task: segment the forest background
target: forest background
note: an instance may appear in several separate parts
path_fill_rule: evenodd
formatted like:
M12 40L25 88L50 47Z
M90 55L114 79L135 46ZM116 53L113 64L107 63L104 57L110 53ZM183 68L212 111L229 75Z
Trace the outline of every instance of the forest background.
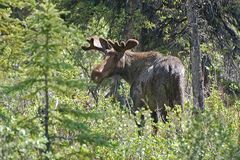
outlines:
M198 114L193 114L191 64L190 52L191 48L190 28L188 20L188 0L27 0L0 0L0 159L161 159L240 159L240 44L240 0L203 0L197 1L198 25L200 45L202 56L202 69L204 77L205 110ZM129 94L129 86L123 81L117 81L106 80L100 87L90 81L90 73L93 68L102 58L101 53L83 51L81 47L86 44L86 38L94 35L118 41L133 38L140 40L136 51L144 51L153 50L158 51L165 55L173 55L179 57L185 65L186 71L186 99L184 112L170 112L168 124L158 123L159 133L154 137L151 133L153 123L148 110L140 111L147 117L142 137L138 135L138 130L129 109L132 104ZM140 121L140 112L136 117Z

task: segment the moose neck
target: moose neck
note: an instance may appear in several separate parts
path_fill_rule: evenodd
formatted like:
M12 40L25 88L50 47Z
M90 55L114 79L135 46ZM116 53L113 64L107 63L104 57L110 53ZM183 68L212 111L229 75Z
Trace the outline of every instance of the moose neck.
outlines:
M126 51L124 56L122 59L123 63L125 63L124 67L119 70L119 75L130 84L132 84L137 78L138 80L139 75L153 64L156 59L156 57L160 57L160 54L157 52L136 52Z

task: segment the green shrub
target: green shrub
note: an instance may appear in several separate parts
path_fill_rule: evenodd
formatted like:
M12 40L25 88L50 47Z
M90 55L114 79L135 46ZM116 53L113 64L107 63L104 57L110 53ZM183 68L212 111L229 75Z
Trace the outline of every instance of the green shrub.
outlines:
M116 145L109 147L98 147L94 152L96 159L207 159L205 160L214 159L240 159L240 149L239 145L240 139L239 100L235 105L230 108L225 108L218 92L214 90L212 94L206 101L206 110L202 113L196 115L192 113L192 105L188 103L185 106L185 112L176 114L179 111L169 112L169 121L166 125L161 122L157 124L159 128L157 136L152 136L152 127L153 123L149 115L149 111L143 111L143 113L146 117L146 123L143 132L144 132L143 136L138 136L137 131L138 129L134 122L134 117L130 115L128 110L121 110L118 104L113 104L110 99L109 101L103 100L95 110L100 111L104 111L104 118L96 122L92 127L96 130L100 130L110 137L111 137L111 142Z
M43 130L41 130L41 127L39 121L35 118L27 118L22 116L16 115L13 114L6 109L4 109L1 105L0 110L0 147L0 159L4 160L15 159L37 159L41 158L40 151L45 149L45 145L46 141L45 137L43 135Z

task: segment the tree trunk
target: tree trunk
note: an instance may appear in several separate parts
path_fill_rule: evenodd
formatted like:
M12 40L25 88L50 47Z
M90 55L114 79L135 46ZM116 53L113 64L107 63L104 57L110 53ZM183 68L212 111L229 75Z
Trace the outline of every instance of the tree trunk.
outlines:
M45 101L44 118L44 124L45 136L47 140L46 144L46 148L45 152L48 153L50 151L51 147L51 145L49 133L49 110L50 106L49 101L49 89L48 80L49 82L48 73L49 69L50 68L46 67L44 69L44 83ZM49 55L48 56L49 52L49 33L47 33L46 36L46 51L45 60L48 65L49 61L49 59L48 61ZM48 159L47 157L46 159Z
M133 20L134 15L137 10L138 9L139 9L141 5L141 1L139 0L126 0L126 7L125 9L128 16L127 18L127 22L124 29L123 36L124 39L127 39L135 37L134 34L134 18Z
M49 132L49 98L48 83L48 76L46 71L45 76L45 103L44 118L44 124L45 136L47 140L46 145L46 151L45 151L46 153L50 151L51 146Z
M199 40L198 23L197 0L188 0L188 18L190 27L191 39L191 43L190 41L191 47L191 59L192 77L193 97L194 108L196 112L200 109L201 110L203 111L204 109L204 92L203 79L201 65L201 59L200 44Z

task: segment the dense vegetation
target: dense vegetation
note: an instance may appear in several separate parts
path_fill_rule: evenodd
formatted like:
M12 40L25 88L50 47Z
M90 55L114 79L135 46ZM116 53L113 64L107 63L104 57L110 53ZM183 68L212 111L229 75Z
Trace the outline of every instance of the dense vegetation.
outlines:
M205 109L202 113L194 114L193 110L191 78L189 24L187 18L187 0L167 0L70 0L0 0L0 159L122 159L240 159L240 25L240 2L236 0L201 0L198 5L200 49L203 54L202 62L205 79ZM132 38L139 39L140 45L136 50L154 50L179 57L183 62L187 71L186 76L186 99L184 112L179 111L169 112L169 122L157 124L159 131L156 136L152 136L152 127L153 123L148 110L141 111L146 117L146 122L142 136L138 136L138 129L135 124L134 116L130 112L129 108L132 104L129 94L129 87L123 80L118 83L106 80L100 87L90 81L91 70L95 64L101 60L101 54L92 52L84 52L81 47L85 44L86 37L96 35L117 40ZM140 120L140 113L137 113L136 119Z

